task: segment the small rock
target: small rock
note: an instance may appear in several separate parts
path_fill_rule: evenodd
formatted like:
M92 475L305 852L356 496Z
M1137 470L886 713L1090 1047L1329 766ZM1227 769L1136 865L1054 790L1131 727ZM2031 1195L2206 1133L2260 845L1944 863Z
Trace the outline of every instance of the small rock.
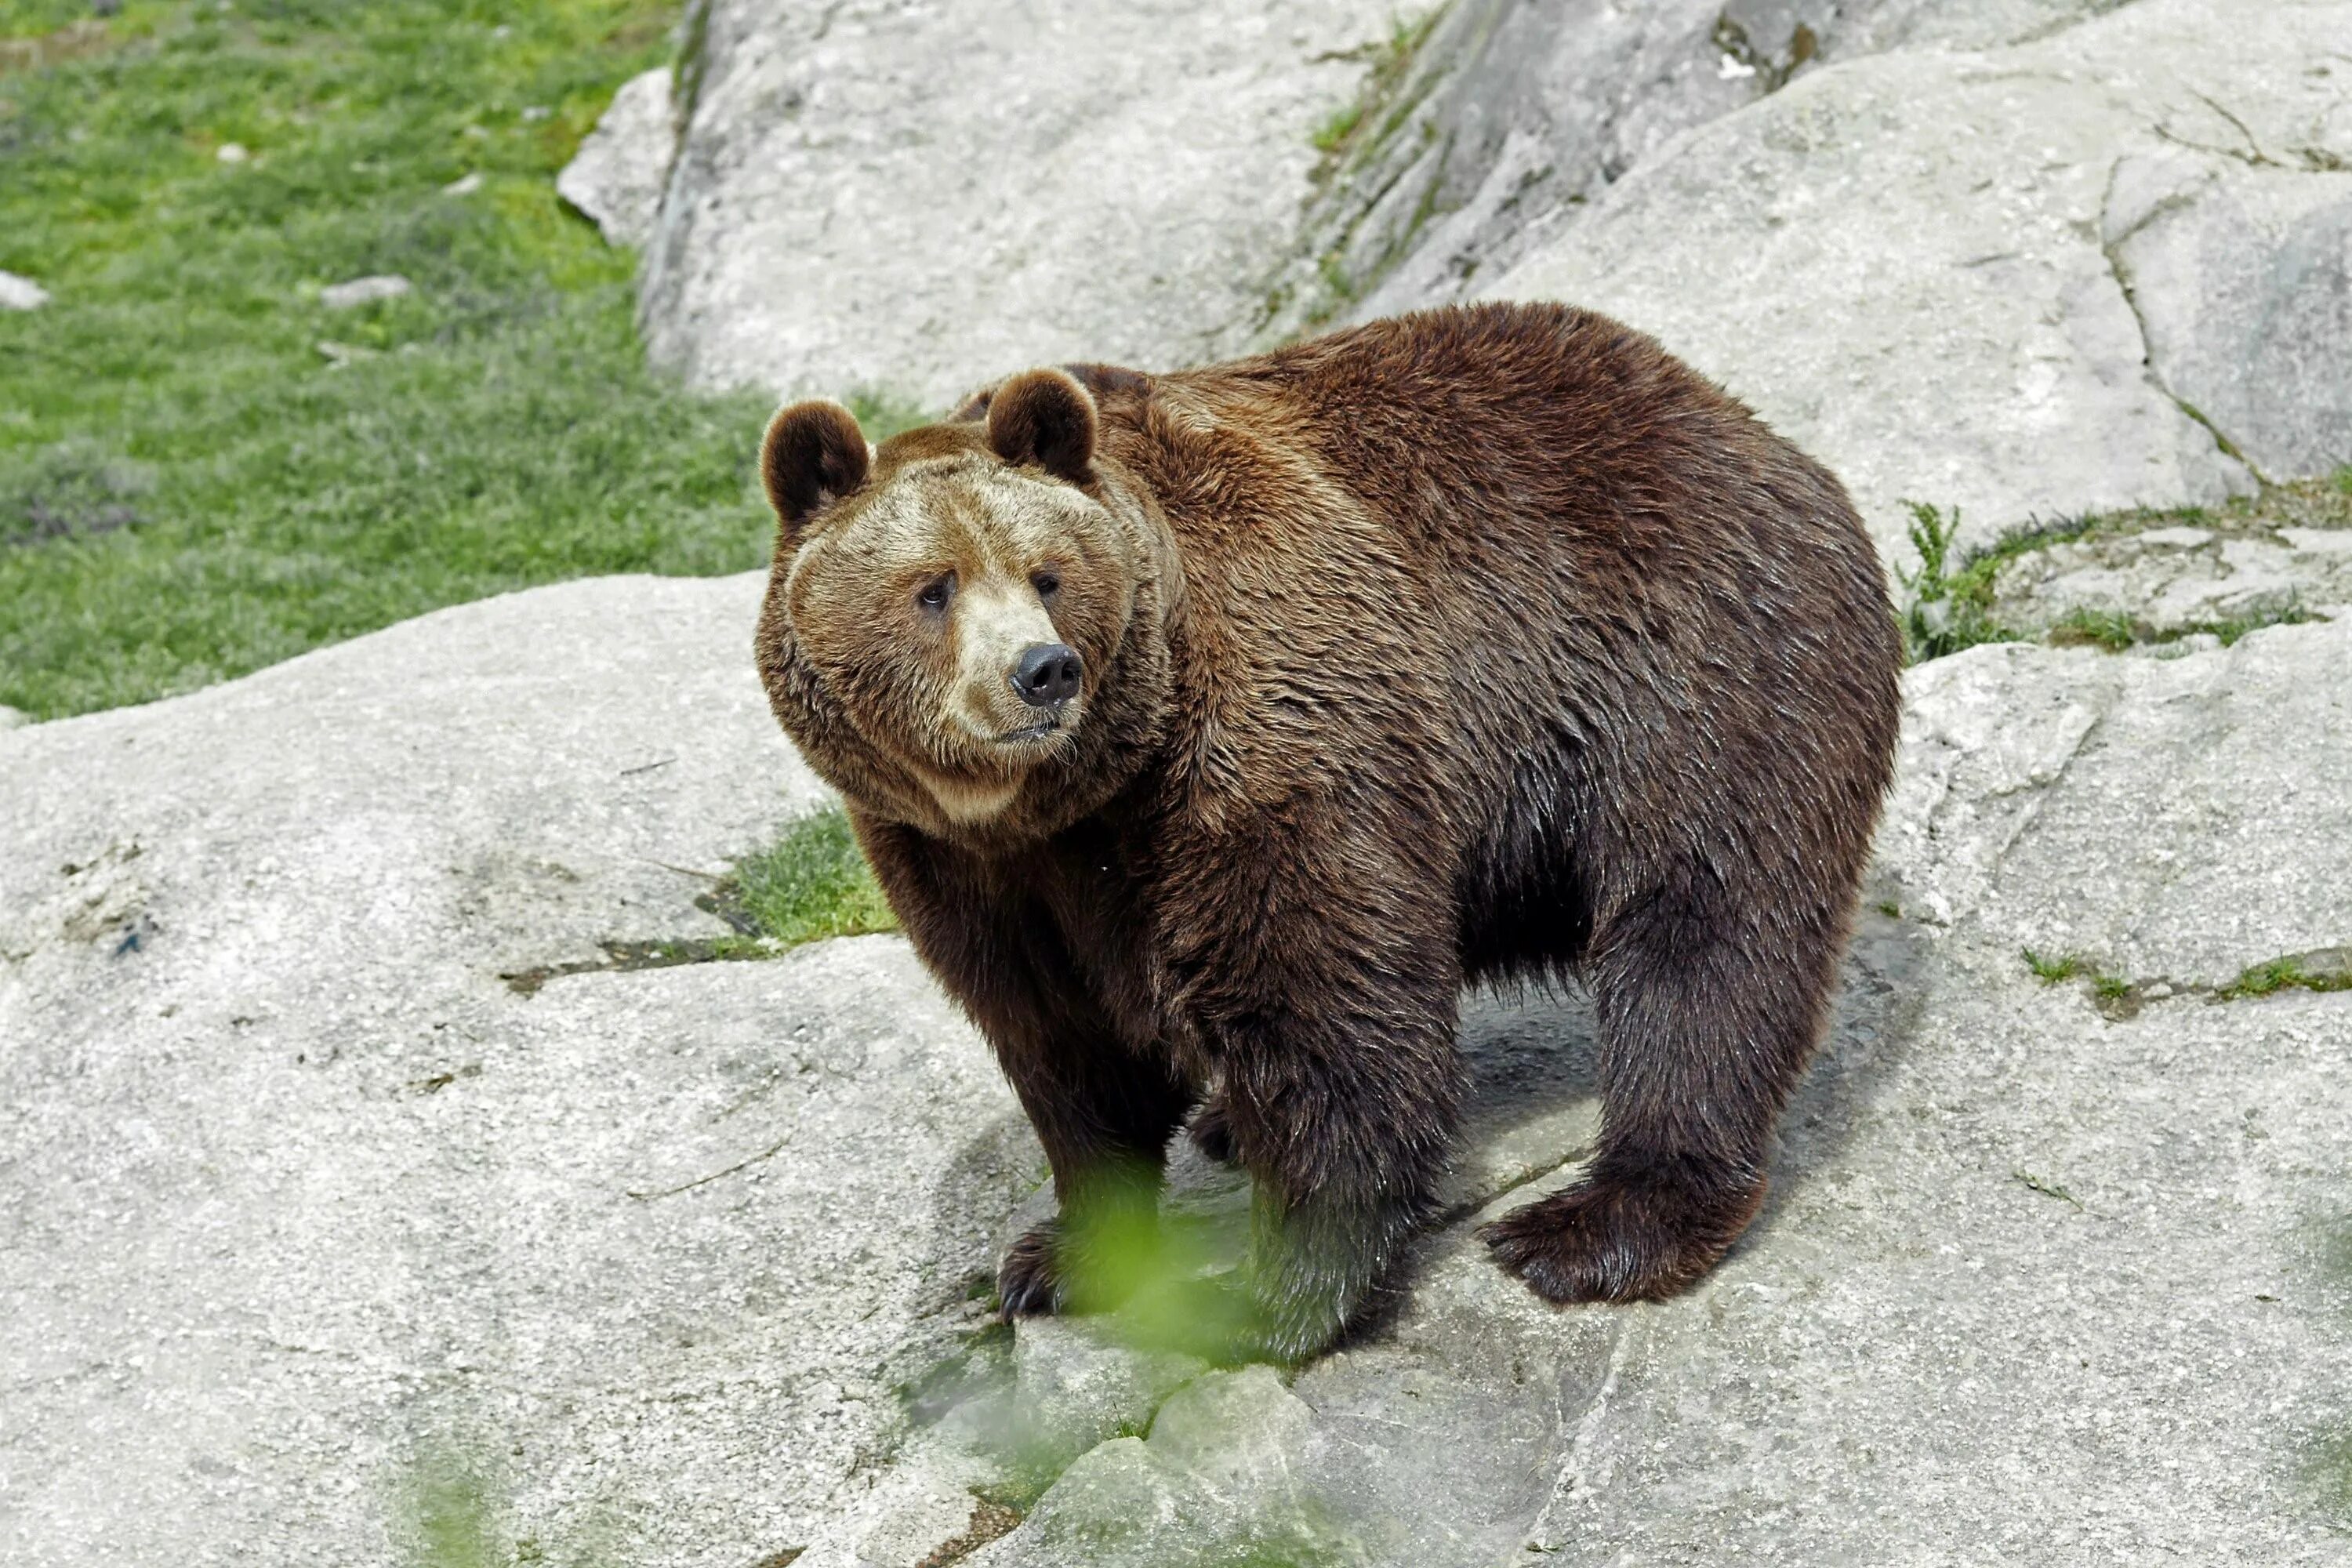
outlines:
M547 105L530 105L523 108L520 111L520 117L525 123L534 123L545 121L551 115L552 110Z
M677 139L671 102L671 73L665 68L647 71L624 84L570 164L557 177L560 196L596 223L609 245L640 247L652 237Z
M314 345L316 351L329 363L330 368L340 369L357 360L374 356L376 351L330 340L321 340Z
M320 302L329 309L345 310L373 302L406 296L413 291L413 286L405 278L396 275L373 275L322 288L320 292Z
M50 293L32 279L11 272L0 271L0 309L26 311L40 309L50 301Z
M479 171L470 173L443 186L441 194L453 196L463 196L471 195L481 189L484 183L484 177Z
M22 710L0 704L0 731L5 731L27 725L33 721L30 716Z
M2137 537L2143 545L2181 549L2195 549L2209 543L2214 536L2210 530L2187 526L2168 526L2145 531Z
M239 143L232 142L224 143L216 149L215 156L217 161L224 163L241 163L248 161L251 155L248 149Z

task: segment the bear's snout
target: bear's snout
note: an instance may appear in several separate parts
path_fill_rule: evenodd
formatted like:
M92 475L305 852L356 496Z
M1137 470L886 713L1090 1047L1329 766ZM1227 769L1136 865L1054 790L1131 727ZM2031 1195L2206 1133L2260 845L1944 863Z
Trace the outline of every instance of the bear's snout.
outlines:
M1009 678L1014 692L1029 706L1047 710L1057 709L1079 692L1083 668L1079 653L1064 643L1034 644L1023 651Z

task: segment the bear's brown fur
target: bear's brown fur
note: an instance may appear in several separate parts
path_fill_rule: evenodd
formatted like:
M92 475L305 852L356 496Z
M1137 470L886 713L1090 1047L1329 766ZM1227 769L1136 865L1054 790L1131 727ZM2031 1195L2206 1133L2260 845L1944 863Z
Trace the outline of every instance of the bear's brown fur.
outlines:
M1220 1138L1256 1181L1253 1258L1224 1314L1202 1308L1224 1353L1305 1354L1336 1336L1401 1255L1450 1154L1463 1089L1456 995L1475 980L1580 978L1598 1000L1602 1135L1584 1177L1488 1228L1498 1259L1554 1301L1662 1298L1696 1279L1757 1214L1774 1122L1815 1045L1889 769L1897 725L1899 646L1874 550L1836 479L1649 339L1601 316L1553 305L1486 305L1384 320L1239 363L1159 376L1091 364L1025 373L872 453L838 405L797 404L772 424L762 465L782 526L757 657L779 720L847 800L862 843L919 954L990 1039L1050 1156L1063 1216L1013 1248L1000 1279L1008 1312L1064 1306L1091 1237L1150 1211L1168 1138L1213 1085ZM1037 695L1067 656L1084 668L1066 698Z

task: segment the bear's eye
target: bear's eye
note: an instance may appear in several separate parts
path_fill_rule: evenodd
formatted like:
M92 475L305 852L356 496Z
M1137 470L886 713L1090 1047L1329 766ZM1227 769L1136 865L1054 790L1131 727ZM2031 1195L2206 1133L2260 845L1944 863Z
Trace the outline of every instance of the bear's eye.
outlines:
M956 588L956 574L950 572L924 584L919 591L917 597L919 604L925 609L935 612L944 610Z
M1058 591L1061 585L1061 579L1058 573L1049 569L1033 574L1032 581L1034 588L1041 599L1051 599Z

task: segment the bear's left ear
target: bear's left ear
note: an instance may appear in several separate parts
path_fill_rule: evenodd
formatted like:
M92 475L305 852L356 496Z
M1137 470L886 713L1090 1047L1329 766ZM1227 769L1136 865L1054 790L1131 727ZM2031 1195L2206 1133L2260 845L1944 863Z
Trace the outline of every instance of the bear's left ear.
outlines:
M997 456L1012 465L1034 464L1060 479L1081 483L1091 480L1097 420L1093 399L1078 382L1061 369L1041 368L1019 374L998 387L987 405L987 444Z
M767 427L761 452L761 470L765 489L781 524L783 545L791 545L809 514L824 502L853 492L866 480L869 450L856 417L843 405L826 399L796 403L778 412Z

